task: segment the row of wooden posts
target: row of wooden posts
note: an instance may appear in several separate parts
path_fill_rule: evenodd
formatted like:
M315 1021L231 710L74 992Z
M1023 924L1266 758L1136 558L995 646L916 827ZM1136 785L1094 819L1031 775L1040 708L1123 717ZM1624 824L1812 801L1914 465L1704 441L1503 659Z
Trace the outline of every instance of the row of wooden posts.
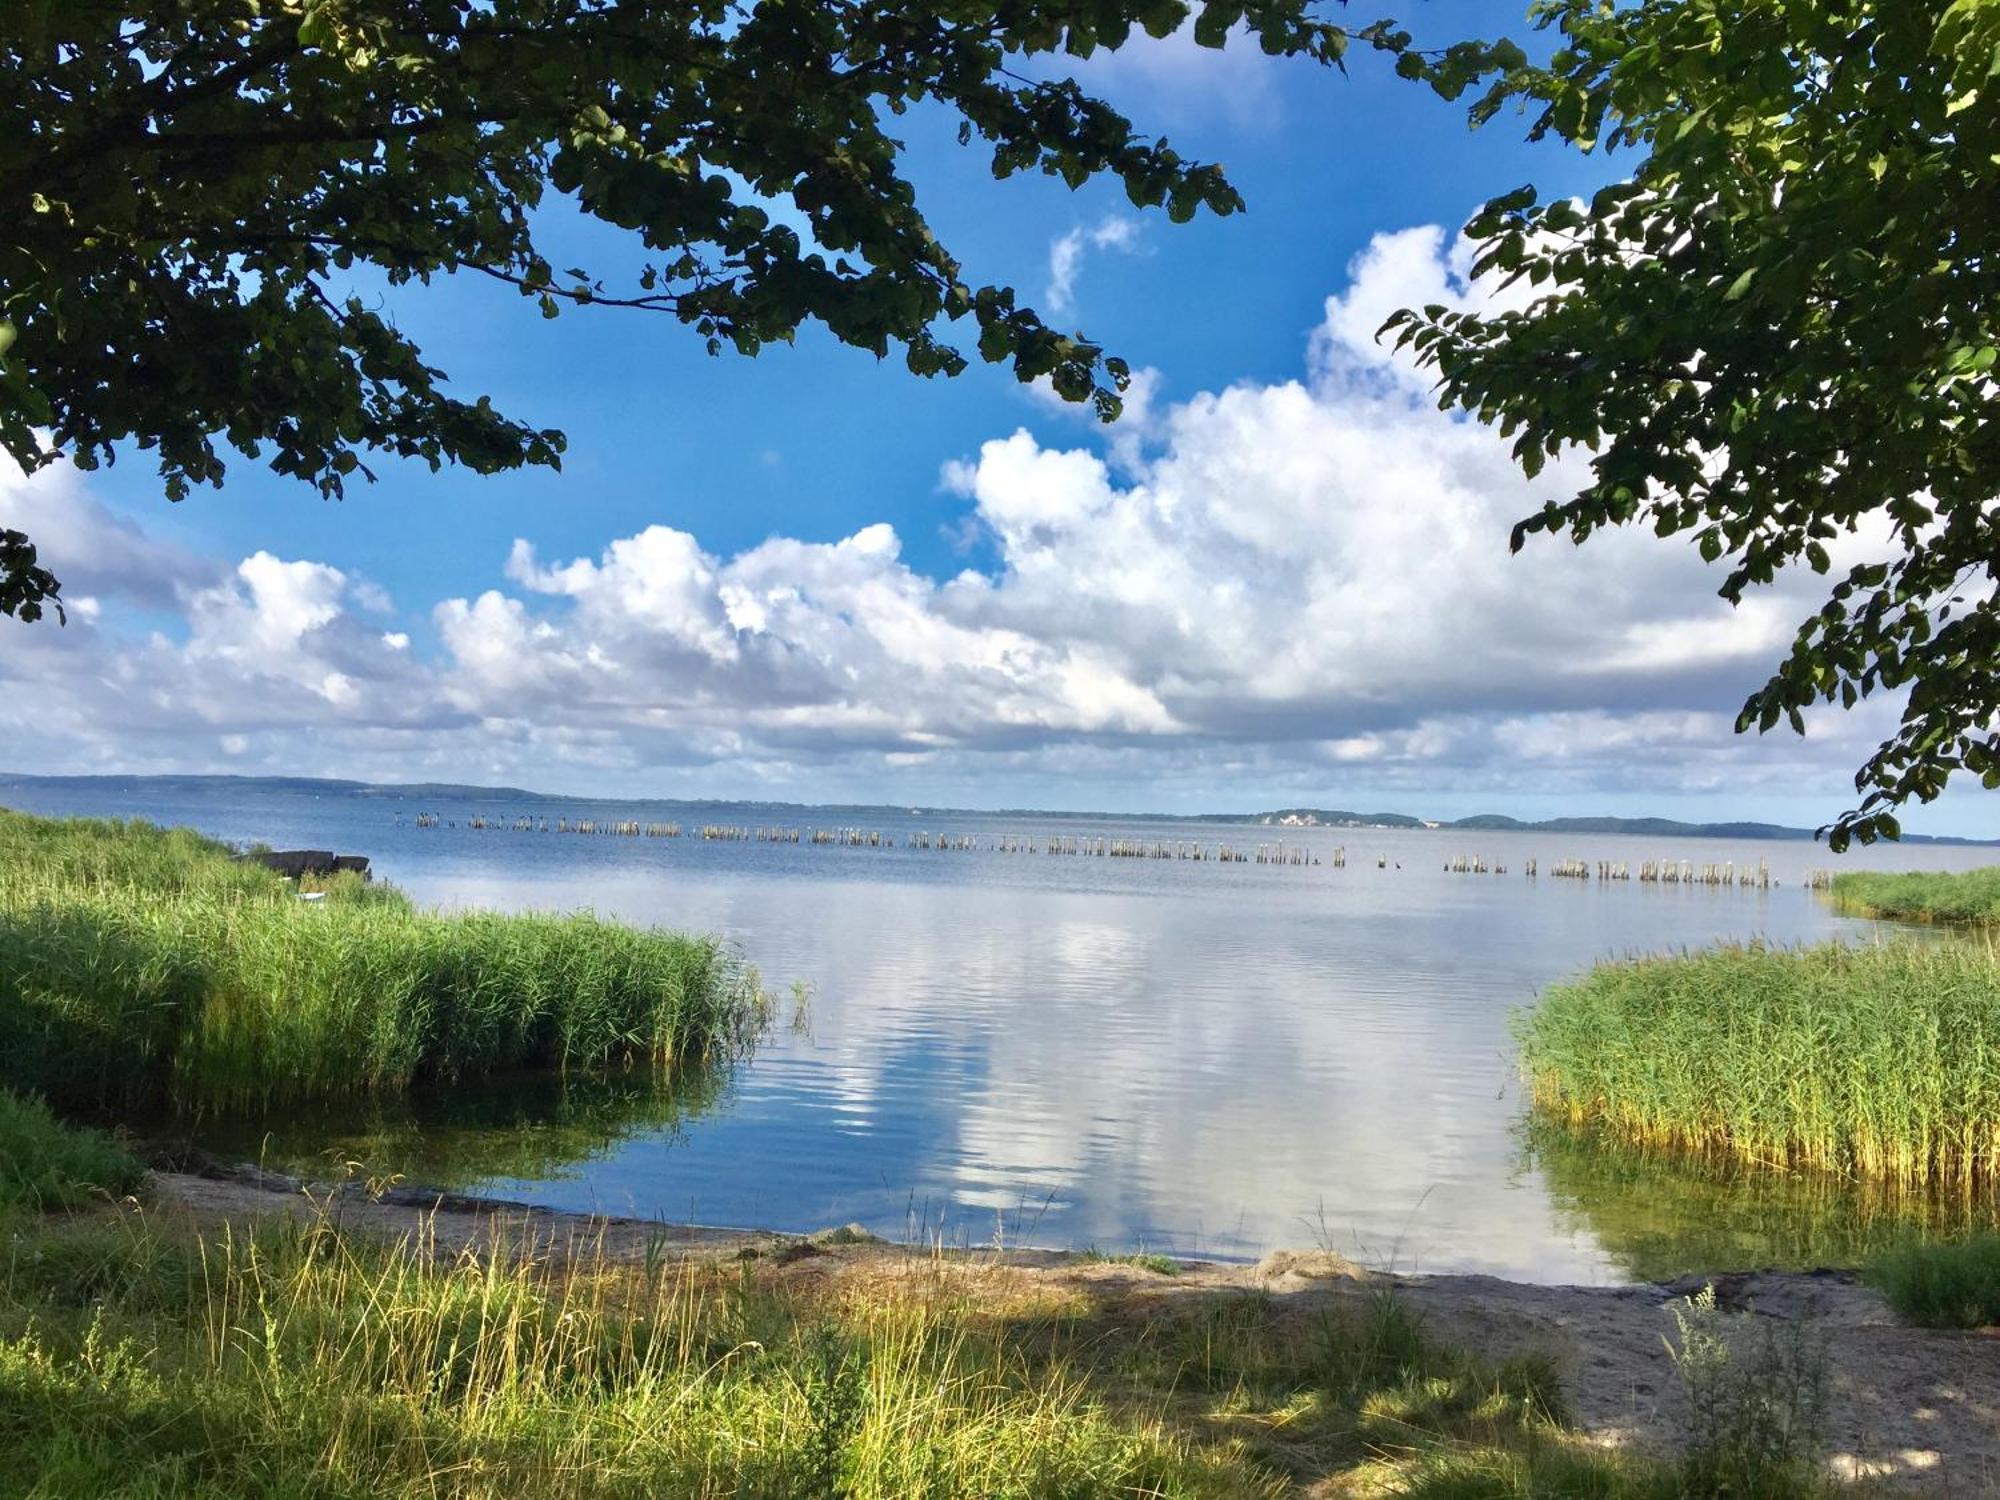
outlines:
M1685 860L1643 860L1637 867L1637 878L1641 883L1697 885L1767 889L1779 884L1771 876L1767 859L1760 859L1754 868L1746 865L1739 868L1733 861L1699 863ZM1633 880L1633 866L1623 861L1568 858L1556 861L1549 870L1551 877L1604 882ZM1461 854L1448 858L1443 867L1446 873L1502 875L1508 873L1508 867L1475 855ZM1830 872L1813 872L1807 883L1811 889L1824 889L1830 882ZM1525 861L1521 871L1527 878L1539 878L1539 862L1532 858Z
M1301 866L1319 865L1320 856L1305 846L1286 842L1240 847L1225 843L1209 845L1194 840L1150 841L1075 835L1026 836L1009 834L982 840L977 836L920 830L906 836L903 847L952 852L992 852ZM826 829L708 824L688 829L676 823L556 818L490 819L477 813L463 822L468 829L632 837L697 838L713 842L750 842L881 848L897 847L896 835L852 826ZM460 826L433 813L416 814L413 825L422 829ZM1330 861L1336 869L1346 867L1345 847L1334 850Z
M1192 840L1150 841L1079 835L998 835L982 841L979 836L920 830L905 837L903 847L948 852L991 852L1297 866L1319 866L1322 857L1307 846L1285 842L1240 847L1224 843L1208 845ZM749 842L879 848L896 848L896 835L858 827L818 828L708 824L687 828L677 822L518 817L504 821L475 814L463 823L469 829L658 838L691 837L713 842ZM1635 869L1641 883L1770 889L1780 883L1771 877L1767 859L1738 868L1734 861L1642 860ZM1634 867L1627 862L1568 858L1555 861L1547 872L1554 878L1609 882L1635 879ZM1506 875L1510 867L1479 855L1460 853L1443 862L1447 874ZM435 813L418 813L413 820L418 829L459 826ZM1829 889L1833 872L1814 870L1805 877L1808 890ZM1347 850L1341 845L1325 861L1335 869L1347 867ZM1539 860L1529 857L1520 870L1526 878L1539 878ZM1387 856L1378 856L1377 868L1388 869Z

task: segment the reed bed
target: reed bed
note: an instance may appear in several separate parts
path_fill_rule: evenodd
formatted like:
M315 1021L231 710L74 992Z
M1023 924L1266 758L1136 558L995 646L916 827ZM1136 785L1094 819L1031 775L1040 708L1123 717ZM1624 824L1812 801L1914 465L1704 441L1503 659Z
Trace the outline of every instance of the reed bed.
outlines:
M2000 956L1990 944L1964 942L1776 949L1757 945L1601 964L1580 980L1553 987L1515 1021L1522 1065L1535 1106L1570 1126L1594 1126L1629 1144L1685 1150L1764 1167L1832 1172L1915 1190L1981 1191L2000 1179Z
M1836 902L1843 910L1880 919L1959 925L2000 925L2000 865L1964 872L1844 872L1832 878L1829 886Z
M191 834L138 823L56 822L0 812L0 1081L35 1090L68 1107L130 1106L211 1109L400 1089L416 1081L519 1069L676 1062L739 1048L752 1037L768 1011L754 974L712 939L632 928L586 915L439 914L419 910L393 890L348 876L320 883L324 900L304 903L291 883Z

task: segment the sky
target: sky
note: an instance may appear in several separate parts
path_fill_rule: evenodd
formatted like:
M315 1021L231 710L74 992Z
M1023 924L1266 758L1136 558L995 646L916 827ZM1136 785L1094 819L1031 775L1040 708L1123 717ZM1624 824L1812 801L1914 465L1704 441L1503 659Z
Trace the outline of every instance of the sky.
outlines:
M1807 734L1734 735L1733 716L1822 596L1810 574L1728 606L1690 545L1641 532L1507 548L1510 523L1580 483L1574 457L1525 481L1495 434L1436 409L1426 377L1373 341L1382 319L1406 304L1493 305L1518 293L1472 282L1457 229L1485 199L1531 181L1546 192L1585 193L1631 166L1527 141L1514 115L1484 127L1362 54L1345 74L1235 46L1216 54L1180 36L1100 55L1078 69L1084 81L1185 154L1224 163L1249 211L1180 225L1128 206L1116 184L993 177L935 118L903 121L921 205L974 280L1012 284L1053 323L1080 328L1140 371L1124 420L1107 427L993 366L928 381L811 331L754 359L711 355L671 320L599 308L544 321L508 288L466 277L395 295L389 310L461 392L569 437L564 469L489 477L389 460L339 503L237 458L224 485L170 506L142 452L97 472L0 470L0 525L27 530L64 583L70 624L0 622L0 769L21 772L218 772L503 783L570 793L1184 812L1306 805L1453 816L1619 813L1824 823L1855 802L1851 773L1894 724L1894 702L1810 714ZM610 233L557 206L543 215L554 264L614 265L631 258ZM1904 819L1910 831L2000 835L2000 798L1967 789ZM1505 6L1434 0L1404 8L1423 43L1493 32Z

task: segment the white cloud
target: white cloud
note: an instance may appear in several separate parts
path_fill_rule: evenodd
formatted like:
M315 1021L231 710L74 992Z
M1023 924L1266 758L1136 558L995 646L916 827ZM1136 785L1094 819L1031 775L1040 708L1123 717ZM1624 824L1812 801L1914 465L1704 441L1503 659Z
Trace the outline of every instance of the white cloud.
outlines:
M1298 60L1269 56L1244 25L1233 27L1222 49L1197 45L1192 20L1165 38L1155 38L1135 27L1122 47L1098 50L1086 61L1062 57L1036 59L1029 66L1045 76L1072 76L1093 93L1132 115L1146 127L1174 129L1222 123L1240 131L1269 132L1282 122L1286 72L1296 73L1301 66Z
M1284 793L1322 797L1355 783L1410 791L1768 790L1843 798L1845 776L1887 724L1879 704L1859 718L1820 715L1810 739L1738 740L1732 714L1820 595L1817 579L1791 580L1734 610L1713 596L1720 577L1685 546L1630 532L1507 552L1511 522L1578 483L1569 461L1525 482L1498 436L1436 410L1424 378L1373 337L1386 314L1409 301L1491 302L1493 290L1467 281L1467 253L1436 228L1379 236L1357 260L1311 339L1300 378L1163 399L1150 371L1104 447L1049 445L1020 430L944 466L945 483L995 562L938 579L912 569L891 526L867 523L834 543L776 537L729 557L664 524L613 539L594 556L545 560L527 538L496 559L495 586L469 597L414 601L413 620L370 583L328 564L258 552L232 568L172 553L96 506L64 470L0 485L0 511L51 537L102 611L76 610L68 630L8 625L0 688L46 705L36 733L0 728L0 764L201 765L219 740L236 759L353 774L480 777L653 790L920 796L925 800L1250 804ZM185 635L132 635L119 604L171 600ZM402 627L428 614L435 645Z
M1136 218L1111 214L1094 226L1074 228L1052 241L1049 254L1048 281L1042 300L1044 310L1051 318L1066 318L1076 313L1075 287L1087 250L1108 250L1129 253L1137 247L1142 226Z
M6 453L0 453L0 528L24 531L37 548L39 562L70 585L71 600L84 593L91 599L114 598L151 607L172 606L183 592L212 585L227 571L222 564L146 535L139 527L119 517L86 492L84 477L64 463L45 468L29 479Z

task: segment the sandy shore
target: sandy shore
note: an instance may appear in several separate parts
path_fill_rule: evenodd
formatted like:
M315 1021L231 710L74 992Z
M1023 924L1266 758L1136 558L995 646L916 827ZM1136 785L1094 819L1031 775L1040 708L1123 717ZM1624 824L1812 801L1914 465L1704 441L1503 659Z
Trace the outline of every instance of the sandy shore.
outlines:
M446 1249L531 1238L556 1252L581 1242L617 1261L675 1257L757 1261L769 1275L822 1284L882 1285L909 1278L949 1278L958 1292L999 1302L1044 1293L1072 1293L1124 1314L1170 1309L1180 1300L1265 1290L1305 1315L1324 1302L1391 1288L1441 1338L1497 1357L1535 1351L1553 1358L1563 1374L1575 1426L1599 1442L1659 1450L1680 1431L1680 1386L1668 1352L1675 1304L1706 1283L1698 1280L1638 1287L1548 1287L1475 1276L1376 1273L1323 1251L1276 1251L1254 1266L1181 1261L1173 1274L1061 1252L948 1250L892 1244L840 1228L805 1237L567 1214L401 1187L375 1199L352 1189L318 1190L245 1167L206 1175L155 1173L156 1201L205 1225L271 1215L331 1212L347 1227L396 1236L424 1227ZM1806 1320L1825 1345L1831 1385L1828 1428L1832 1464L1843 1477L1873 1477L1893 1489L1943 1495L2000 1494L2000 1336L1902 1327L1876 1295L1849 1274L1752 1272L1713 1277L1718 1304L1737 1319Z

